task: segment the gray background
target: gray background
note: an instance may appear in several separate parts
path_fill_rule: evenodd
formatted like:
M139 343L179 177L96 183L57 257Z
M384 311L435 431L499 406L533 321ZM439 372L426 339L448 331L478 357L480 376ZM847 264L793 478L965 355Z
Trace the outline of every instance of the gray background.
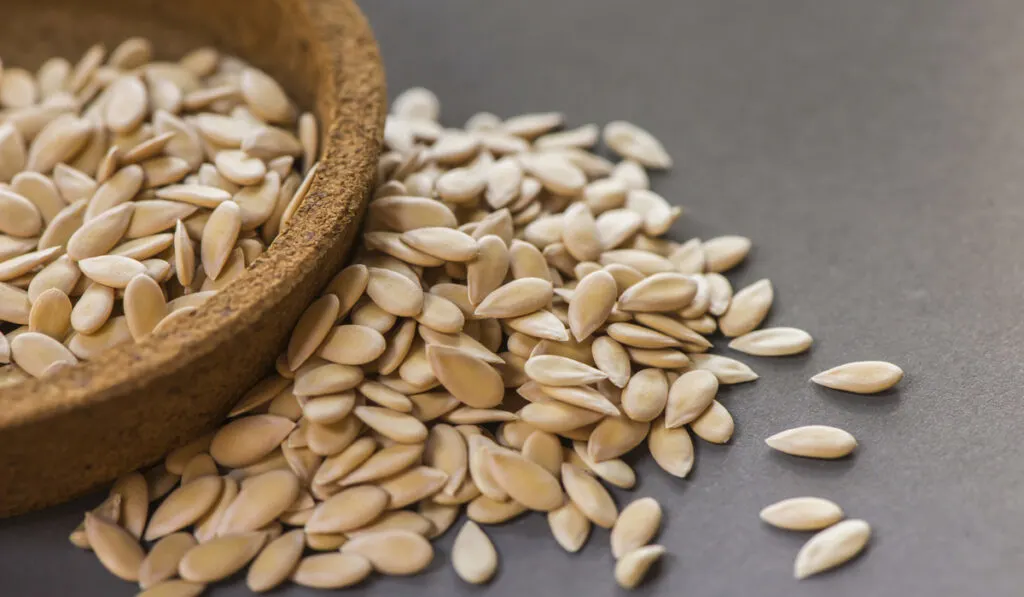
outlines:
M626 118L655 131L676 159L676 169L655 179L655 189L690 211L674 231L677 239L737 232L754 238L757 249L732 278L737 286L770 276L778 296L769 324L805 327L817 340L810 355L780 360L748 358L762 379L722 393L738 424L731 446L699 445L695 473L686 481L671 479L648 461L637 462L641 483L632 495L658 497L667 513L660 540L672 553L640 594L704 597L1021 595L1024 576L1024 479L1018 430L1024 414L1020 393L1024 220L1024 5L1018 1L808 0L689 0L649 2L606 0L433 1L375 0L364 4L381 42L393 92L411 85L429 85L442 97L444 121L458 125L478 109L508 115L535 110L563 110L572 125ZM615 595L606 532L597 530L581 554L569 556L555 546L542 516L530 516L489 531L503 557L496 583L482 590L461 585L448 566L449 533L429 574L411 579L375 580L359 588L366 595ZM133 588L110 577L89 554L72 548L65 539L93 498L0 524L0 592L4 595L131 595ZM756 518L760 506L801 493L830 497L876 529L867 555L835 573L798 583L791 578L792 559L805 536L766 529ZM853 432L862 445L853 459L815 463L768 453L762 438L783 428L812 423L836 424ZM889 359L909 372L898 391L876 397L848 396L810 386L809 375L845 361ZM245 595L237 582L211 594ZM317 592L292 588L279 594L312 595Z

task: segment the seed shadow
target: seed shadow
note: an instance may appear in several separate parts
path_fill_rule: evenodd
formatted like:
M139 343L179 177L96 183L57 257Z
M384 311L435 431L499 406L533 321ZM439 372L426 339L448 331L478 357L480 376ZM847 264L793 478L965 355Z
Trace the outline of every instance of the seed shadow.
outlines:
M840 391L813 384L813 393L825 402L838 407L847 412L858 414L876 414L880 413L889 414L894 412L899 408L903 393L904 387L890 389L877 394L865 395Z
M768 458L774 463L789 471L801 474L816 475L820 477L834 478L844 476L855 464L859 454L855 452L840 459L823 459L807 458L785 454L766 447L765 449L769 451Z

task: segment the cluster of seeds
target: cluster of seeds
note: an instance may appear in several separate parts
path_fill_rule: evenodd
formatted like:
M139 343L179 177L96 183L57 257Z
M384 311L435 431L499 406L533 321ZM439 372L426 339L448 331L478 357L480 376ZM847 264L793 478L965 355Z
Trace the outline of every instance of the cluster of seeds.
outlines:
M209 48L197 49L176 62L153 61L151 44L143 38L130 38L107 55L102 46L93 46L73 65L63 58L48 59L35 74L21 68L0 68L0 381L4 386L29 376L42 377L124 343L137 341L170 320L188 316L204 301L239 277L276 236L303 199L314 174L318 140L317 122L311 113L299 114L278 83L261 71Z
M531 511L545 512L556 543L571 553L583 548L593 524L610 529L616 581L625 588L637 586L665 550L652 542L663 518L659 502L644 496L620 510L605 485L631 489L636 472L620 457L643 445L666 473L686 478L695 460L692 434L709 443L727 443L733 434L733 418L716 396L720 385L754 381L758 374L737 359L711 353L711 336L720 330L736 351L757 355L798 355L813 343L810 334L795 328L758 329L771 308L774 290L766 279L736 291L722 274L745 259L752 243L739 235L678 243L661 238L681 213L650 188L645 168L667 168L672 162L656 138L628 122L611 123L603 129L604 144L624 159L616 164L590 151L603 133L594 124L556 133L564 118L555 112L503 119L478 113L460 130L441 128L437 98L418 88L397 97L387 123L376 188L356 255L303 314L273 372L243 396L221 428L171 452L160 466L119 479L108 497L71 536L73 544L92 549L111 573L139 583L148 597L195 595L248 566L247 584L253 591L267 591L287 580L310 587L339 588L359 583L372 573L406 575L423 571L435 556L430 540L443 534L466 512L450 557L455 572L468 583L486 583L496 572L499 554L483 529ZM798 558L799 577L853 557L866 540L866 524L846 520L814 537ZM813 427L790 430L768 440L773 447L799 456L839 457L857 443L841 429ZM814 381L841 389L878 391L899 381L898 368L871 363L847 365L819 375ZM789 528L823 528L841 519L842 512L809 499L765 509L764 520ZM139 541L153 542L147 555Z

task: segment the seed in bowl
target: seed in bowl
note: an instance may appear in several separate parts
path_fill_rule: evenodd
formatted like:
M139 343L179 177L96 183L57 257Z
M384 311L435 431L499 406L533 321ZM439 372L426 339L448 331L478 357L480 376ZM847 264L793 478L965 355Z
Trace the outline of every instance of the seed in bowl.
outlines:
M302 180L314 170L319 129L314 115L300 112L273 78L239 59L202 47L175 61L154 60L150 41L131 37L108 54L100 44L90 48L72 69L61 57L48 60L36 74L9 65L0 79L0 333L11 339L1 343L5 377L26 373L39 378L81 361L88 361L114 346L140 341L174 319L189 317L192 310L242 274L284 228L308 189ZM12 343L24 332L41 332L63 347L62 351L39 339Z

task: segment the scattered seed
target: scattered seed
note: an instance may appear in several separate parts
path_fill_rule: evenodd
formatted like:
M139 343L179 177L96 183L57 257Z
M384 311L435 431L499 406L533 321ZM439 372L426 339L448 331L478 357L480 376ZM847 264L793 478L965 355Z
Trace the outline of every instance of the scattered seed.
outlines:
M665 553L665 547L658 545L648 545L625 553L619 558L615 566L615 577L618 584L622 587L628 589L634 588L642 582L651 567Z
M657 533L661 524L662 510L659 503L653 498L647 497L636 499L623 509L610 533L611 548L614 557L619 558L632 551L648 544Z
M799 531L822 530L842 520L844 512L838 505L827 499L815 497L797 497L783 500L767 506L761 510L760 515L761 520L773 526L784 529Z
M865 547L870 537L871 530L868 523L859 519L850 519L838 523L816 534L800 550L794 564L794 576L799 580L843 564L858 555Z
M850 433L838 428L821 425L810 425L786 430L773 435L765 440L770 447L783 453L811 458L832 459L842 458L853 452L857 445L857 441Z
M454 540L451 556L453 567L460 578L470 584L482 584L488 582L496 572L498 564L498 554L490 540L481 528L474 521L470 520L464 524Z
M882 361L862 361L844 364L825 371L814 376L811 381L817 384L834 389L856 393L867 394L882 392L896 385L903 378L903 370L895 365Z

